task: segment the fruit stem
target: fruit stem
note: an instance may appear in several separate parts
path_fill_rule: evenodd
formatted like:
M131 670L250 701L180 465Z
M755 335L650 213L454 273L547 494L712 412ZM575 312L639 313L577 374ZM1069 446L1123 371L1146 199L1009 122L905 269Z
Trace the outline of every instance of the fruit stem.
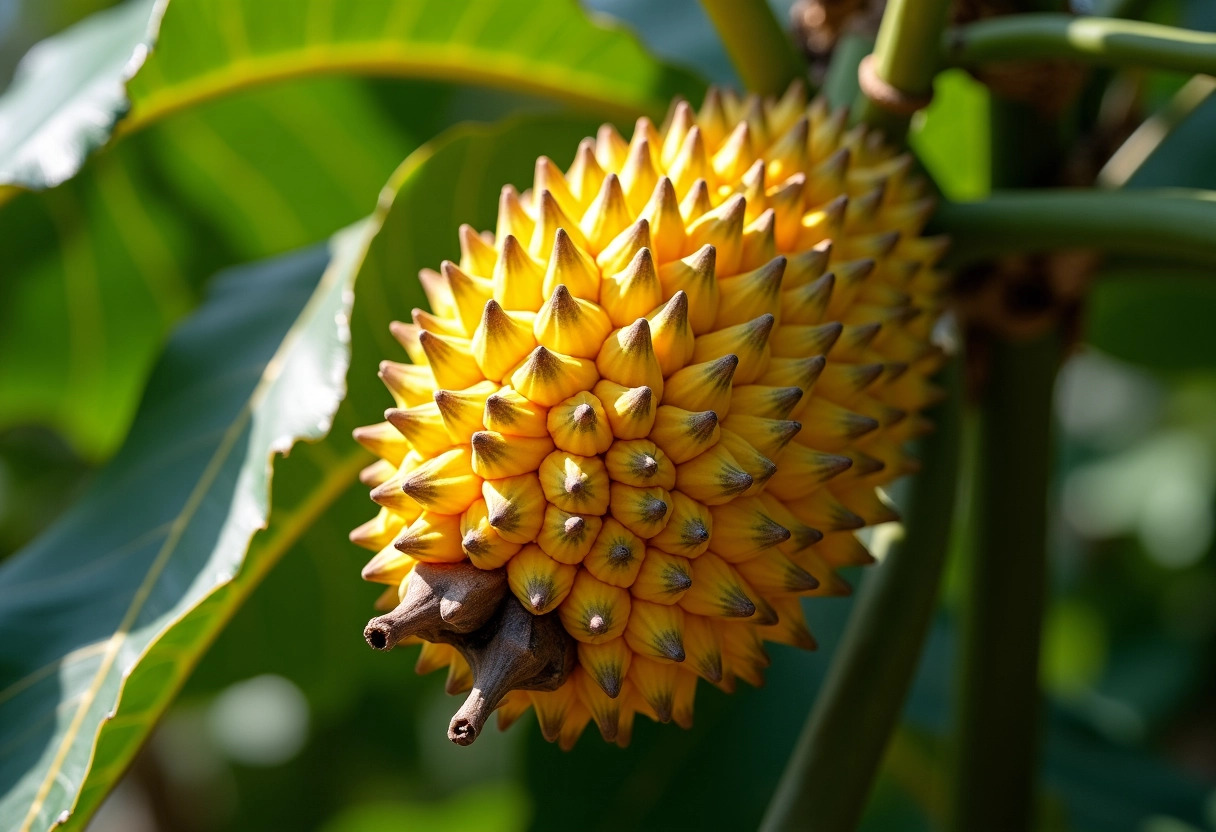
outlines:
M1091 248L1111 253L1155 256L1171 262L1183 261L1209 265L1216 264L1216 191L1177 189L1137 189L1133 191L1107 191L1076 189L999 190L985 200L967 203L947 203L940 206L932 222L936 229L950 233L955 240L948 258L953 266L997 255L1065 249Z
M927 101L932 92L933 80L939 68L940 44L951 0L889 0L883 14L870 66L875 79L888 87L899 96ZM913 112L897 112L868 96L862 103L861 121L885 132L894 140L902 140Z
M702 5L718 33L740 78L748 90L765 95L781 95L796 79L805 79L806 67L793 42L780 24L766 0L701 0Z
M961 359L955 355L939 376L949 395L928 414L937 427L921 444L918 453L924 467L912 482L904 538L894 545L884 560L867 575L822 689L817 692L813 707L760 828L765 831L813 829L822 832L845 832L856 828L889 739L897 723L934 613L950 533L955 502L961 426Z
M1216 74L1216 34L1139 21L1048 13L1033 13L995 17L953 28L946 33L942 42L943 55L949 64L968 67L991 61L1050 59L1065 59L1103 66L1132 66L1189 73Z
M1055 332L1028 342L992 341L983 396L976 498L976 539L971 552L962 631L959 717L952 828L958 831L989 828L997 817L1000 828L1014 831L1032 829L1039 735L1040 697L1038 668L1041 630L1047 584L1047 502L1051 459L1051 406L1054 381L1061 358L1061 340Z

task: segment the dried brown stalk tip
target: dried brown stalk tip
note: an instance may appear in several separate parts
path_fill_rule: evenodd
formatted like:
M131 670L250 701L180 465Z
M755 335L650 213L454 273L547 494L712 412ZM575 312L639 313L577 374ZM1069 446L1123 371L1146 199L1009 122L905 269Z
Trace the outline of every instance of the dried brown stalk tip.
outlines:
M472 669L473 686L468 698L451 720L448 735L452 742L465 746L473 744L490 715L508 693L514 690L552 691L565 682L576 662L575 641L565 630L556 614L534 615L524 608L514 596L508 595L501 607L501 614L487 626L453 643Z
M409 637L419 637L431 642L450 642L452 635L472 632L490 620L507 590L506 570L482 570L467 562L452 564L432 564L419 562L410 575L405 595L400 604L392 611L369 621L364 631L364 637L373 649L387 650Z

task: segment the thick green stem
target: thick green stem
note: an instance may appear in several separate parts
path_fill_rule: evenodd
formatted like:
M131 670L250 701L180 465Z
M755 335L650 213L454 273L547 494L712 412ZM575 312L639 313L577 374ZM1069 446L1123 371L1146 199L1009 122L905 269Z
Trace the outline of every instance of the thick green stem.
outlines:
M794 80L805 78L806 68L792 41L774 15L766 0L700 0L717 31L742 81L749 91L770 95L781 95Z
M884 752L900 714L933 615L952 522L959 454L961 363L956 357L941 375L950 396L930 414L938 427L920 446L923 468L913 483L907 513L906 536L866 578L833 663L763 821L762 830L815 830L819 832L847 832L856 828Z
M940 206L933 221L935 228L949 233L955 240L949 256L952 265L1005 254L1070 249L1095 249L1110 253L1157 256L1167 260L1216 265L1216 192L1178 189L1112 191L1042 190L996 192L986 200L969 203L950 203Z
M931 95L934 76L939 68L940 43L950 4L949 0L889 0L884 11L874 50L872 70L878 79L906 96L919 97ZM864 122L884 131L893 138L903 138L911 115L893 112L868 99L862 105L861 118Z
M1134 66L1191 73L1216 74L1216 34L1136 21L1045 13L1001 16L979 21L952 29L944 36L943 49L946 60L954 65L969 66L996 61L1051 59L1066 59L1106 66Z
M976 537L966 600L959 721L959 736L952 828L960 832L997 828L1014 832L1032 829L1039 734L1040 697L1038 675L1041 624L1046 592L1047 487L1051 462L1051 404L1054 381L1061 354L1059 337L1054 333L1029 343L993 342L985 385L976 502Z
M821 92L828 100L833 109L850 107L861 98L858 80L858 66L863 59L873 51L874 39L866 35L845 32L837 42L833 50L827 72L822 83Z

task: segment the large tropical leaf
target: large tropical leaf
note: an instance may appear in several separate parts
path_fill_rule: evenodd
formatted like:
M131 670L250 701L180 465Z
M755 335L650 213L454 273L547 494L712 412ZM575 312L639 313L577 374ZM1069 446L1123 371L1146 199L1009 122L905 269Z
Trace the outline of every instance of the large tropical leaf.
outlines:
M172 0L161 26L161 44L129 85L133 111L122 129L133 130L168 113L243 86L320 73L353 72L364 74L436 78L532 91L588 106L597 112L628 116L643 112L661 116L672 96L695 89L692 77L662 65L646 54L632 35L592 24L573 0L466 0L459 2L417 2L413 0L367 0L356 5L314 1L294 4L287 16L280 4L245 0Z
M390 400L374 376L379 358L402 356L386 325L423 301L412 272L456 253L455 230L460 221L491 225L499 186L506 180L526 185L535 155L547 152L568 163L579 139L595 128L592 122L554 117L490 129L466 128L410 157L386 188L377 214L336 238L330 247L244 270L218 282L213 299L176 335L148 389L129 442L78 505L58 524L0 569L0 675L0 828L44 829L62 815L72 826L82 825L124 768L205 647L279 557L325 508L350 487L369 456L348 438L351 426L374 420ZM359 273L358 297L351 320L354 362L346 405L332 416L343 385L345 308L354 274ZM286 451L294 438L316 439L334 418L335 429L321 444L299 446L291 456L274 464L273 521L245 553L256 530L266 525L271 453ZM307 289L324 268L325 275L312 302L289 329ZM358 579L358 558L351 558L351 581Z
M5 728L0 767L0 818L16 827L44 829L70 807L90 763L99 726L107 718L114 734L160 692L149 685L142 703L127 698L124 713L113 712L124 681L151 644L177 619L240 571L248 541L267 521L273 455L286 453L298 439L318 440L325 434L344 391L352 262L369 230L362 225L334 240L332 257L324 248L220 277L207 304L175 336L150 383L147 400L125 448L66 517L0 569L0 625L7 635L0 649L0 710Z
M0 102L0 200L10 185L41 189L57 185L74 174L85 157L108 140L117 120L128 110L124 81L140 65L156 27L161 3L156 0L131 0L123 5L97 13L63 33L39 44L21 61L9 90Z
M79 177L46 194L19 194L0 209L0 252L7 274L0 284L0 426L40 420L58 427L85 456L103 460L123 437L156 350L172 323L193 306L203 279L220 267L314 243L363 215L398 160L457 118L491 119L504 110L503 94L461 108L453 83L477 83L538 93L626 120L639 112L661 113L672 93L698 94L700 82L649 57L630 34L591 23L572 0L467 0L440 3L382 0L340 5L318 0L288 4L246 0L172 0L160 20L150 0L129 0L127 6L40 45L28 78L0 100L0 179L32 187L55 183L79 168L86 153L107 138L117 117L122 140L90 159ZM153 50L123 95L122 74L139 65L155 28ZM95 417L83 422L71 414L81 399L90 403ZM333 75L392 76L372 83ZM60 94L38 97L53 78ZM8 168L40 174L2 178Z
M36 48L10 93L0 103L0 184L36 188L61 183L79 168L87 154L105 141L119 118L121 132L132 132L175 112L246 87L305 76L342 73L435 78L539 92L616 115L661 114L673 95L697 90L697 81L650 58L631 35L592 24L572 0L453 0L446 2L371 0L352 5L313 0L289 4L248 0L131 0L123 7L87 21ZM122 94L122 82L134 72L127 88L130 100Z
M5 280L0 281L0 425L36 421L54 424L86 456L104 460L125 434L147 373L169 327L195 304L205 277L222 267L312 244L366 214L378 190L399 161L445 123L449 90L413 83L404 92L417 108L409 126L399 123L382 105L377 90L356 79L325 78L254 90L184 112L94 157L77 177L50 191L22 194L0 209L0 253L5 263ZM73 412L80 402L88 402L91 418L81 421Z

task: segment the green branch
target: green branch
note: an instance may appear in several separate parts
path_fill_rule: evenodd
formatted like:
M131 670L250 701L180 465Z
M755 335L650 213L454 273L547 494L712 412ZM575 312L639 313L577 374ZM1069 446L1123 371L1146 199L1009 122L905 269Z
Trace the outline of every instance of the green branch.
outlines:
M761 826L764 832L813 829L817 832L848 832L857 826L888 741L898 720L933 615L951 527L955 498L961 424L961 362L956 356L942 374L950 396L930 414L937 428L921 445L923 468L913 482L904 538L866 578L831 667Z
M701 0L702 5L718 33L745 87L750 91L768 95L781 95L793 81L806 78L806 67L792 42L774 15L766 0Z
M997 192L981 202L942 204L933 221L936 229L951 234L955 241L949 256L952 266L1004 254L1070 249L1096 249L1110 253L1154 256L1173 260L1216 265L1216 192L1178 189L1110 191L1046 190Z
M875 44L872 69L876 77L902 95L914 97L927 97L932 93L933 80L939 68L939 46L950 4L949 0L891 0L886 5ZM903 138L911 114L900 114L885 108L867 98L862 107L860 120L887 133L893 138Z
M1013 832L1032 829L1038 749L1040 699L1038 672L1041 627L1047 584L1047 492L1051 462L1051 405L1054 380L1062 351L1055 333L1024 345L1000 341L992 343L984 396L977 493L977 533L971 560L964 618L958 736L952 828L959 832L998 827Z
M1189 73L1216 74L1216 34L1149 23L1112 18L1078 17L1065 14L1021 14L991 18L952 29L945 36L943 46L945 58L950 64L968 66L994 61L1045 59L1067 59L1105 66L1136 66Z

